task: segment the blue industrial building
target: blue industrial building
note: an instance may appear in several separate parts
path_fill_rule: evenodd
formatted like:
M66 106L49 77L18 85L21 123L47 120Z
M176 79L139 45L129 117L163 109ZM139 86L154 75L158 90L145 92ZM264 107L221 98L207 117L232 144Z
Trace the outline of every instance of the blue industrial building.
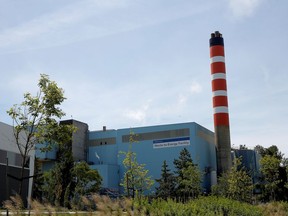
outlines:
M165 159L169 169L174 170L173 160L179 158L179 153L185 147L190 153L194 163L197 164L203 175L202 184L203 189L208 192L211 190L211 186L217 183L217 164L215 140L214 133L200 125L194 122L153 126L131 128L119 129L108 129L104 126L102 130L96 131L89 131L87 124L74 120L68 120L63 122L72 124L78 128L72 137L72 152L75 161L86 161L92 169L97 170L103 179L102 184L102 188L113 193L123 193L123 188L119 187L125 172L123 164L124 155L120 152L127 152L129 149L137 154L137 162L140 164L145 164L145 169L149 170L149 174L154 180L160 178L162 165ZM231 157L241 157L243 165L251 175L254 183L258 181L259 171L259 154L253 150L233 149L231 152ZM54 165L57 155L57 147L49 152L40 152L41 145L37 146L36 155L42 162L42 170L48 170ZM148 193L152 194L157 184L155 181L154 187ZM131 134L133 134L134 143L130 141Z
M89 131L87 124L73 120L67 120L78 128L77 132L73 134L72 143L72 148L74 160L85 160L91 167L99 172L103 179L102 187L108 190L116 192L122 192L120 185L123 175L125 171L122 163L124 155L118 154L122 151L126 152L130 149L137 154L137 160L139 164L145 164L145 169L149 169L149 174L154 179L160 178L161 170L164 160L168 163L169 169L174 170L173 160L178 158L181 150L185 147L190 153L194 163L198 165L203 174L203 188L209 192L211 185L216 184L216 175L217 171L216 156L216 152L214 140L214 133L194 122L143 127L121 129L115 130L109 130L105 127L99 131ZM42 166L44 170L50 168L56 158L55 149L52 152L42 153L38 150L35 155L42 160ZM129 138L132 131L136 142L130 143ZM149 193L153 193L156 183Z
M191 123L186 123L165 125L123 129L115 130L108 130L105 128L101 131L95 131L89 132L89 138L88 159L89 163L93 163L92 168L99 171L103 178L103 187L115 190L120 190L119 185L125 171L122 164L123 156L119 152L126 152L130 149L136 153L138 163L147 165L144 167L149 170L149 174L155 179L160 178L163 161L166 160L169 168L173 170L173 160L179 157L179 152L186 147L191 154L193 160L204 174L203 181L203 188L209 190L212 184L216 182L216 155L214 141L214 134L205 128L193 122ZM133 139L137 142L130 143L129 138L132 131L135 135Z

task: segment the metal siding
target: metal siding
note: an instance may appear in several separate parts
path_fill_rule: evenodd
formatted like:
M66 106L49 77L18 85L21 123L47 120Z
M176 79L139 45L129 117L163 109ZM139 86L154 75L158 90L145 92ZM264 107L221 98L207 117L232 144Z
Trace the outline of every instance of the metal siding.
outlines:
M115 165L117 164L117 160L118 150L117 145L105 145L103 146L94 146L89 148L88 153L89 157L88 158L88 162L92 162L95 164L106 164ZM96 153L97 153L100 159L97 158Z
M8 183L6 180L6 165L1 165L0 163L0 177L1 175L0 182L0 192L1 190L0 197L0 206L2 205L3 201L9 198L10 196L15 195L15 194L19 189L19 181L10 177L8 177ZM28 189L28 184L29 180L27 179L25 180L23 180L22 191L22 196L21 196L25 206L27 205ZM8 173L11 175L19 178L20 176L20 172L21 168L19 167L8 166ZM24 169L24 177L29 176L29 169ZM8 198L7 195L7 191L8 193Z
M113 165L119 165L119 175L112 172L107 173L102 170L101 172L105 179L107 178L110 180L105 180L105 186L111 189L115 177L119 184L123 177L124 169L122 162L124 158L124 154L119 154L120 151L127 152L131 146L132 151L136 153L138 163L145 164L145 169L149 169L149 174L155 179L159 178L161 174L161 168L165 159L170 169L174 171L174 159L178 158L181 150L186 147L191 154L193 161L198 164L201 170L204 171L207 166L211 167L211 170L216 170L216 165L215 146L212 138L214 135L212 132L204 128L194 122L188 123L165 125L145 127L135 128L130 128L108 131L94 131L89 133L89 141L93 140L111 138L115 137L116 141L116 145L89 146L89 161L94 163L93 167L100 167L108 164ZM190 145L164 148L153 148L153 141L160 139L183 137L187 137L188 135L190 138ZM131 144L131 145L127 142L131 131L135 134L141 134L137 137L139 142ZM209 189L211 183L209 175L205 175L203 181L203 185ZM101 160L102 164L98 165L100 161L95 157L96 151ZM110 179L112 175L114 179ZM152 191L156 189L153 187Z
M101 187L113 189L119 190L118 185L119 187L119 173L118 175L119 166L117 165L107 165L104 164L100 165L91 165L90 168L98 171L102 178L102 183Z
M196 136L196 125L198 124L192 123L183 123L185 124L166 125L162 127L158 126L146 128L139 128L131 129L135 134L142 133L149 133L153 132L157 135L157 131L169 130L176 130L189 129L190 145L186 147L191 154L191 156L194 162L197 163L202 171L204 170L206 166L210 166L216 169L216 158L211 157L215 152L214 144L209 143L205 140L200 137ZM153 139L151 140L143 140L139 142L131 144L131 150L137 154L137 161L146 165L145 168L149 170L149 174L155 179L159 178L161 174L161 167L165 159L170 169L174 171L174 165L173 163L174 159L178 158L180 151L185 147L175 147L167 148L153 149ZM129 147L129 143L121 143L122 139L122 136L128 136L130 132L130 129L122 130L119 131L118 138L120 151L128 151ZM122 164L123 156L118 158L118 162L120 167L120 176L123 176L124 168ZM210 187L210 176L205 176L203 186ZM169 134L168 137L161 137L164 138L170 138ZM207 134L211 135L210 130Z

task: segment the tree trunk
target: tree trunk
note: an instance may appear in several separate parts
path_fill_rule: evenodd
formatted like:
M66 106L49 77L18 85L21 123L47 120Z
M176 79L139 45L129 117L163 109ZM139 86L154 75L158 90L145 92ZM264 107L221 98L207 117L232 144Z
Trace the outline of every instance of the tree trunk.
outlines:
M19 186L18 194L19 194L21 198L22 194L23 181L24 173L24 169L26 160L26 156L22 156L22 160L21 169L19 181L20 181Z

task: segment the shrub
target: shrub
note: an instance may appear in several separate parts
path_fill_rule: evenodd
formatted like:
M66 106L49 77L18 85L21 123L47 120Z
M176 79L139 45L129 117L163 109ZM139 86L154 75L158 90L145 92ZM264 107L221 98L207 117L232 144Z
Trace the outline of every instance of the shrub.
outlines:
M171 215L175 216L192 215L217 215L228 215L232 215L255 216L262 215L262 212L260 208L249 204L225 198L220 198L212 196L207 197L201 197L197 199L190 201L186 203L182 203L176 202L170 199L166 201L158 199L153 201L146 207L150 215Z
M260 205L259 205L261 208L263 212L263 215L268 216L272 215L275 216L287 216L288 214L288 202L271 202L266 204Z

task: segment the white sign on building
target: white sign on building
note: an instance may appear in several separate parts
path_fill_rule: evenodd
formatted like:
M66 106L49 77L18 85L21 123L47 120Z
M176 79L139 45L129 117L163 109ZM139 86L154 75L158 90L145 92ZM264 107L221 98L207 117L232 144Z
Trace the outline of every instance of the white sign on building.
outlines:
M153 143L153 147L154 149L163 148L178 147L182 146L186 146L190 145L190 137L181 137L179 138L175 138L159 140L154 140Z

